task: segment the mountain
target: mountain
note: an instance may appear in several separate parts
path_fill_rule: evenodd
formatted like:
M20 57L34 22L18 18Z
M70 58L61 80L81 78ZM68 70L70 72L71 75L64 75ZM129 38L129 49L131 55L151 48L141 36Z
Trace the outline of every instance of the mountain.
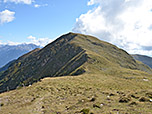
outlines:
M95 73L99 72L105 74L111 74L116 73L118 69L120 70L124 68L127 69L144 71L152 74L152 70L147 66L134 60L132 56L129 55L126 51L122 50L111 44L100 40L94 37L80 34L73 33L69 33L60 37L53 42L41 49L36 49L18 58L6 71L1 74L0 79L0 92L4 92L5 91L9 88L9 90L11 90L24 85L30 85L36 82L45 77L54 77L71 75L71 76L75 75L79 75L85 73Z
M133 58L135 59L142 62L152 68L152 57L147 56L143 55L135 54L131 56L135 57Z
M41 49L36 49L20 57L11 64L9 65L8 69L1 73L0 78L0 91L4 93L0 93L0 114L9 114L7 113L16 114L111 114L115 113L126 114L151 114L152 112L151 108L152 94L151 86L152 82L152 72L150 68L142 63L136 60L130 55L125 51L109 43L100 40L96 38L91 36L73 33L69 33L60 37L53 42L49 44L45 47ZM11 89L15 89L16 90L8 91Z
M38 48L40 47L33 44L21 44L19 45L0 45L0 67L1 67L8 63L8 62L18 58L19 57L24 54L36 48Z

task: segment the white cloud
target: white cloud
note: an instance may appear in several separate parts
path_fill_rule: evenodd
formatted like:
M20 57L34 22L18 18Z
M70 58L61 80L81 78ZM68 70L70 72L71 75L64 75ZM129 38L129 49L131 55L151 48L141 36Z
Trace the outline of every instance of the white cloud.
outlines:
M32 43L43 47L48 44L52 42L54 40L47 38L37 38L33 36L28 36L30 37L26 37L31 40L31 41L27 43Z
M48 6L48 4L44 4L40 5L41 4L35 4L34 6L35 8L44 7Z
M86 34L90 34L98 37L103 40L110 42L126 50L131 53L134 53L147 54L152 56L152 5L152 1L150 0L90 0L87 5L93 5L96 7L85 14L83 14L78 18L76 20L76 24L73 30L74 32L78 32ZM145 47L149 47L150 48L145 48ZM98 7L97 5L93 4L98 4Z
M37 4L35 4L34 7L37 8L41 7L41 5Z
M31 40L36 40L36 37L32 36L28 36L27 38Z
M31 3L35 1L33 0L4 0L5 4L7 2L13 2L17 4L19 3L28 4L33 4Z
M8 10L3 10L5 11L0 12L0 24L2 24L10 22L14 20L16 18L14 16L15 14L16 13Z

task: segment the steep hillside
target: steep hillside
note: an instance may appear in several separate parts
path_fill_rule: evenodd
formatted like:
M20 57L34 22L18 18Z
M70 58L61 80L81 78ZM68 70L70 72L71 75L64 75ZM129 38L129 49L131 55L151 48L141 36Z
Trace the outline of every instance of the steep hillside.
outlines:
M152 68L152 57L147 56L143 55L135 54L131 56L135 57L133 58L135 59L142 62Z
M122 70L123 69L135 70L144 71L148 73L152 73L151 69L147 66L134 60L133 57L123 50L118 48L115 46L106 42L101 41L95 37L79 34L72 33L68 33L60 37L42 49L37 49L23 56L16 60L16 62L11 65L6 71L1 74L0 79L0 92L3 92L7 90L11 90L21 86L28 85L32 84L32 83L36 82L45 77L54 77L70 75L79 75L84 73L93 74L99 73L109 75L113 74L112 75L116 74Z
M4 65L13 60L16 59L22 55L36 48L37 48L39 47L33 44L21 44L19 45L0 45L0 67L4 66Z

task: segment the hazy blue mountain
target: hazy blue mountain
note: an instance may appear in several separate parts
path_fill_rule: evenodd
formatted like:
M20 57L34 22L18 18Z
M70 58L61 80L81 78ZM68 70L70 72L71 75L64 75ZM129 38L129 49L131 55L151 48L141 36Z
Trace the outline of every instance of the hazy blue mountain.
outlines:
M7 64L0 68L0 72L7 70L8 68L9 67L17 60L15 59L11 61L7 63Z
M38 48L40 47L34 44L21 44L19 45L0 45L0 67L4 66L5 65L9 62L15 59L16 59L22 55L36 48Z
M142 62L152 68L152 57L147 56L143 55L135 54L131 56L135 57L133 58L135 59Z

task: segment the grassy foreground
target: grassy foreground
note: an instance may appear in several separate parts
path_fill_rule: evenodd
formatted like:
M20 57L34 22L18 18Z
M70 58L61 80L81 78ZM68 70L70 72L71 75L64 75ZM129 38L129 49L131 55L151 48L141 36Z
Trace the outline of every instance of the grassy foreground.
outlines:
M71 76L52 78L45 78L41 80L41 81L30 86L7 92L0 94L0 114L152 114L152 89L151 91L152 85L152 76L147 74L143 72L124 69L122 69L116 73L113 72L111 75L98 73L96 74L88 74L86 73L82 75L78 76Z

